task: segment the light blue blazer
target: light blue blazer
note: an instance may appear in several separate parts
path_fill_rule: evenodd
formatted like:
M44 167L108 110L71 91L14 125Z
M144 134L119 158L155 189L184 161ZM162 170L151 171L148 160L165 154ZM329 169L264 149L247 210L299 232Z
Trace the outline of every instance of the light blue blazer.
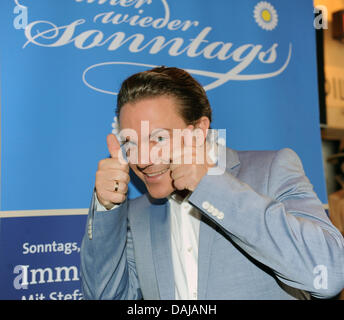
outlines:
M250 151L238 152L227 148L227 171L221 175L205 175L188 201L202 212L202 220L200 226L198 276L198 298L215 300L226 299L282 299L329 298L339 293L344 288L344 240L339 231L332 225L303 170L300 159L290 148L277 151ZM175 299L175 291L170 236L170 216L168 200L152 201L146 194L136 199L126 201L116 209L105 212L94 211L94 199L92 199L81 249L81 273L82 287L85 299Z

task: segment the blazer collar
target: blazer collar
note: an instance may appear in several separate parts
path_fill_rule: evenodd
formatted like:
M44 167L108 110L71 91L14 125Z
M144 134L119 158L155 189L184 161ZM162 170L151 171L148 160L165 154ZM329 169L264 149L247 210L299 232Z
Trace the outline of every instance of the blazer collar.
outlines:
M237 166L240 165L240 161L239 159L238 152L235 150L228 148L226 148L226 159L227 167L228 169L232 169Z

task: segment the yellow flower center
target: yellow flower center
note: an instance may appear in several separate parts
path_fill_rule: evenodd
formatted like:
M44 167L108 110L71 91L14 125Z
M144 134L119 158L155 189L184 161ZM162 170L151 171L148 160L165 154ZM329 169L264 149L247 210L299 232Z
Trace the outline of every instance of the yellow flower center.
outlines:
M261 14L262 19L267 22L271 21L271 13L266 9L264 9Z

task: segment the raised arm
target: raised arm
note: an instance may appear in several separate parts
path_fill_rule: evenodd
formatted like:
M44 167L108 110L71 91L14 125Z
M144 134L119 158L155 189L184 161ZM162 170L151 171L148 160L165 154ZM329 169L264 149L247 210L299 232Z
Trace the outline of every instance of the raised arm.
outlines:
M344 288L344 241L342 235L332 224L328 218L308 179L305 175L299 158L291 149L283 149L276 153L269 171L267 194L258 193L249 185L241 181L228 172L220 176L205 175L188 200L221 227L226 234L252 257L271 268L281 281L292 287L310 292L314 297L327 298L334 296ZM215 208L224 214L212 215ZM318 278L321 272L323 277L321 282Z

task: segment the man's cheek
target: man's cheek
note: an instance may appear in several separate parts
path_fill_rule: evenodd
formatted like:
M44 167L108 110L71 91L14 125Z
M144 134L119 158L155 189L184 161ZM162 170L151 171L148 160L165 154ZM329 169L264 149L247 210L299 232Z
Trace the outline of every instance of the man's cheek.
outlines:
M176 137L175 137L171 140L170 149L171 150L170 155L170 162L173 163L177 161L178 162L180 154L182 149L183 143L182 139L178 136Z
M170 163L171 155L171 146L169 142L161 142L153 145L150 150L150 163L157 164L155 165L162 164L166 164Z

